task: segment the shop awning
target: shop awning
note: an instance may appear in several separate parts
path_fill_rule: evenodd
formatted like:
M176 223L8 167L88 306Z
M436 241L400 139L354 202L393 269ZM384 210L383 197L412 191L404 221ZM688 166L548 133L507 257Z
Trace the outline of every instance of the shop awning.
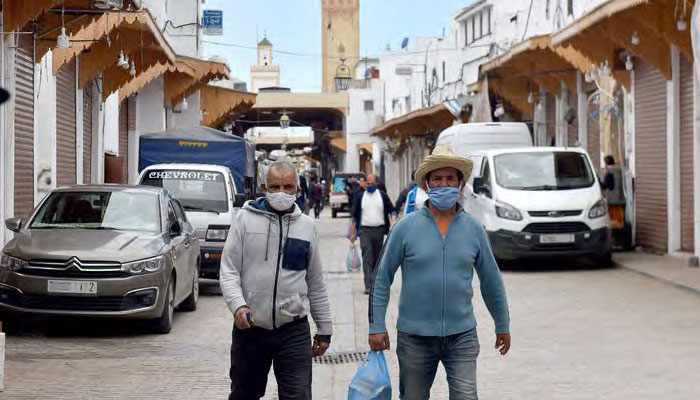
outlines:
M9 1L4 1L2 5L3 23L3 29L6 35L12 31L20 31L30 21L35 19L52 8L61 5L62 0L11 0Z
M508 52L481 66L481 72L495 78L502 77L505 85L512 80L517 81L520 77L532 82L534 87L530 91L540 87L553 94L559 93L561 88L560 82L564 82L573 93L577 90L576 83L576 71L586 71L590 66L590 60L573 49L567 49L552 47L550 36L538 36L524 41L512 47Z
M220 123L224 119L233 111L238 107L244 105L252 106L256 100L256 94L247 92L243 92L216 86L207 85L201 88L200 107L204 115L202 125L213 127Z
M330 139L330 145L335 148L344 153L347 152L347 142L345 137L339 137L341 138L336 138Z
M167 71L171 66L167 64L158 63L141 71L132 79L120 88L118 92L120 102L129 96L130 96Z
M146 10L129 12L109 11L98 14L90 14L80 15L66 24L66 29L71 41L71 47L66 49L53 48L53 66L55 74L64 65L73 60L77 55L81 55L81 68L80 86L116 62L120 52L137 63L143 58L142 50L156 50L170 63L174 63L175 55L157 25L151 14ZM55 42L56 37L60 31L61 21L60 14L47 14L41 19L46 33L41 35L41 40L50 44ZM38 58L48 51L48 46L42 46Z
M356 146L358 151L361 150L363 150L368 153L371 154L373 153L374 144L370 142L366 142L368 143L361 143Z
M432 107L420 109L390 120L379 126L371 130L370 134L377 136L389 136L397 134L401 136L419 136L432 133L437 134L446 128L452 125L455 119L452 114L443 103L441 103Z
M683 1L669 0L612 0L604 3L572 24L552 34L552 43L557 46L574 48L597 64L607 61L613 70L614 78L629 88L630 82L629 75L624 68L624 59L626 52L639 57L659 70L667 79L671 79L671 65L669 45L674 44L687 58L692 59L692 45L689 30L680 31L677 26L680 16L676 10L677 3L683 8ZM685 1L687 23L693 8L694 0ZM632 36L639 40L638 44L633 43Z
M220 79L229 79L230 72L228 66L223 63L212 61L207 61L189 57L181 56L177 56L174 68L165 73L164 80L164 103L173 106L203 86L206 86L210 81Z

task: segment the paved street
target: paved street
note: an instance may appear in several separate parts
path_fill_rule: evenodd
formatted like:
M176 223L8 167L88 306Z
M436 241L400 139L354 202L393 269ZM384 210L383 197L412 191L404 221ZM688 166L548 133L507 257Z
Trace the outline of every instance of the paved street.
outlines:
M700 361L698 334L700 330L700 295L620 268L600 270L571 268L569 261L548 267L520 266L504 273L512 315L513 347L508 357L499 357L493 348L493 325L478 294L475 299L482 348L479 360L479 380L481 399L667 399L671 400L698 399L700 381L696 379ZM224 398L227 394L231 317L224 305L216 284L205 288L196 313L177 313L172 333L168 335L143 334L135 324L80 320L67 322L39 321L31 324L19 335L9 336L7 342L5 392L0 393L1 399L207 399ZM347 243L342 237L347 227L347 218L333 220L325 212L320 227L335 323L332 351L337 352L367 350L366 296L362 294L361 276L343 271ZM314 365L314 399L345 399L347 385L358 364ZM431 398L447 399L444 375L441 369ZM398 393L398 374L394 351L388 354L396 398ZM266 399L276 398L272 379ZM393 301L390 318L394 326L396 305ZM393 299L397 298L398 288L395 284Z

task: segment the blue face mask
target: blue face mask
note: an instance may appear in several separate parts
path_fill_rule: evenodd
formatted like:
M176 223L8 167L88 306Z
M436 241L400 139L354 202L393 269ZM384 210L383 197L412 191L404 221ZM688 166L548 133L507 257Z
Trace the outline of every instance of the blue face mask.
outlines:
M455 206L459 197L460 192L459 188L453 187L439 187L435 188L429 188L428 193L429 199L431 204L440 210L447 210Z
M370 193L374 193L377 189L377 185L371 185L369 186L368 186L366 190Z

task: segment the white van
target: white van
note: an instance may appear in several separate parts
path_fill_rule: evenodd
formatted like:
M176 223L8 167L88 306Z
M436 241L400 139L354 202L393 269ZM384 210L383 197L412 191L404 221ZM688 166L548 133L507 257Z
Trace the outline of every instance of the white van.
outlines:
M238 193L232 173L228 167L217 165L195 164L155 164L144 169L141 173L139 179L139 185L162 187L170 191L171 195L181 203L190 222L194 228L200 244L200 278L218 279L222 251L234 215L243 204L246 196Z
M475 153L471 158L474 162L473 172L465 189L463 202L465 209L483 225L487 232L496 258L503 260L538 257L591 256L598 264L607 265L611 263L611 245L610 222L605 201L594 169L589 156L582 148L533 147L529 148L493 150Z
M440 134L435 145L444 146L450 146L453 150L455 154L464 157L468 157L475 153L480 151L506 148L529 147L533 146L532 140L529 129L526 124L522 123L508 122L496 122L492 123L469 123L456 125L446 129Z

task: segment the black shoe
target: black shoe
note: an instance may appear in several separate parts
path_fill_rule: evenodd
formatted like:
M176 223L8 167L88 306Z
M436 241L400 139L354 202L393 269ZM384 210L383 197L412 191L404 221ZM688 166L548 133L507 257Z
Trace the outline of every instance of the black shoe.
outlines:
M369 295L370 294L370 290L365 289L364 292L365 295Z

